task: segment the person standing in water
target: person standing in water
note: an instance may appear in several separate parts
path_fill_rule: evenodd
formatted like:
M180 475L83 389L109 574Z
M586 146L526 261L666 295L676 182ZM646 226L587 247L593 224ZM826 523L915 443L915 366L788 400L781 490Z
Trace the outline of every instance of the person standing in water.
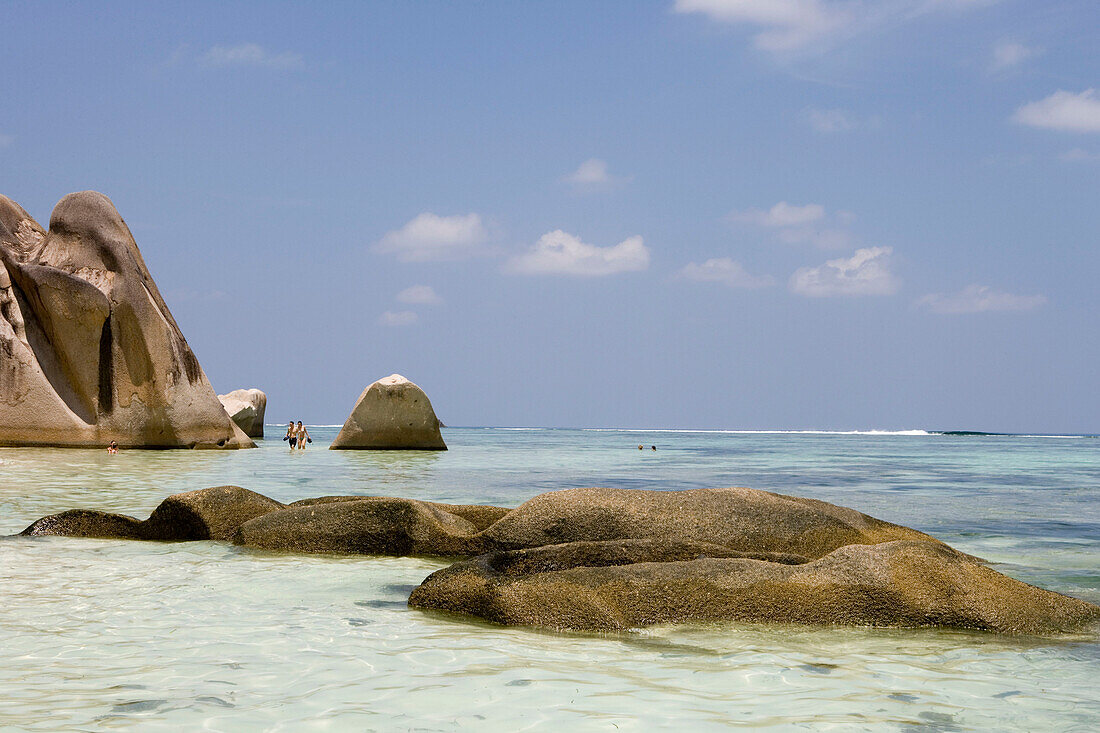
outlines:
M294 422L293 420L288 423L287 432L283 439L284 441L288 441L290 449L292 450L296 447L297 435Z
M312 440L307 430L303 425L302 421L298 421L296 430L296 434L299 450L305 450L307 442L311 444Z

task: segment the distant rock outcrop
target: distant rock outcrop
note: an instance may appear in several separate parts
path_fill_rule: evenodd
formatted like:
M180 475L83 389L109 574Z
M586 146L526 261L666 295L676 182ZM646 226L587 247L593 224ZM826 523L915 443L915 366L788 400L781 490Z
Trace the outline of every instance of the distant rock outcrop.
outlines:
M219 400L234 423L250 438L264 438L264 433L263 429L267 400L266 394L261 390L253 388L235 390L224 395L218 395Z
M125 447L191 447L234 448L255 446L229 418L161 296L126 225L108 198L91 190L65 196L54 209L47 233L24 209L0 195L0 445L102 446L113 440Z
M350 449L447 450L440 431L440 423L427 396L422 389L402 376L395 374L372 383L360 396L351 414L329 448L334 449Z

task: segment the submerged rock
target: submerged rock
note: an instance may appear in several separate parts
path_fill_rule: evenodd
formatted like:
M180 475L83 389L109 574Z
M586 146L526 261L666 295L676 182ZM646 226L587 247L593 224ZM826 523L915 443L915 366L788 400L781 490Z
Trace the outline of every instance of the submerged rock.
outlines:
M365 389L330 448L335 449L368 449L447 450L440 431L440 423L427 396L422 389L402 376L395 374L375 382Z
M639 562L620 562L605 551L568 544L540 548L533 563L529 551L493 553L456 564L432 574L410 595L409 606L476 616L499 624L535 626L566 630L609 631L672 623L725 621L902 627L940 626L1012 633L1042 634L1071 631L1100 619L1100 606L1047 591L1005 576L940 543L916 540L899 540L870 545L846 545L815 561L797 564L710 555L693 559L679 557L694 552L688 545L681 554L673 546L639 554ZM621 554L624 548L609 547L612 555Z
M23 536L60 536L111 539L145 539L141 532L141 521L131 516L107 513L95 510L76 509L66 511L38 519L19 534Z
M267 400L266 394L261 390L253 388L235 390L223 395L218 395L219 400L234 423L250 438L264 438L264 422Z
M0 445L103 446L114 439L123 447L253 447L253 442L230 421L159 292L126 225L108 198L91 190L65 196L54 209L48 233L12 200L0 195Z
M578 630L615 630L667 623L725 621L913 627L938 626L1033 634L1071 631L1100 620L1100 606L1018 582L925 534L824 502L741 488L663 492L576 488L539 495L516 508L456 505L389 497L327 496L284 504L239 487L225 486L173 495L164 500L147 520L76 509L38 520L21 534L168 540L229 539L238 546L279 551L389 555L475 556L432 574L409 597L410 606L476 616L498 623Z
M141 521L133 517L90 510L71 510L37 520L20 534L26 536L62 536L152 540L188 541L199 540L227 540L242 524L261 515L281 509L284 505L263 495L235 486L222 486L176 494L168 497L155 509L147 520Z

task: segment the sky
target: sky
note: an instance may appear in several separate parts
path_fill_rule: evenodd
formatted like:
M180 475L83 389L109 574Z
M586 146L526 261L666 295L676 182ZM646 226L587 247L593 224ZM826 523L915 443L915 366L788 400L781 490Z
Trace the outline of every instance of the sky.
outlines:
M53 205L68 192L91 189L107 194L127 221L171 310L217 391L257 386L269 396L268 422L341 424L368 383L396 372L421 385L447 425L733 429L961 429L1025 432L1100 432L1100 50L1100 5L1093 0L662 0L658 2L0 3L7 31L1 48L0 189L46 225Z

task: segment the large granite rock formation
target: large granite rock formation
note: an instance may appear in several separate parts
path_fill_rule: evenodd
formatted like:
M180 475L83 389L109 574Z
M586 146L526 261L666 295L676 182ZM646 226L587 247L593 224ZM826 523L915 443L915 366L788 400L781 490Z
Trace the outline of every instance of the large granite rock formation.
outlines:
M945 626L1013 633L1042 634L1076 630L1100 621L1100 606L1031 586L1003 575L926 534L824 502L741 488L661 492L577 488L539 495L513 510L489 506L464 506L388 497L328 496L286 505L238 487L220 487L170 496L145 520L87 510L68 511L35 521L23 534L175 540L226 539L246 547L281 551L473 557L431 574L409 597L413 607L471 615L499 623L576 630L616 630L665 623L731 621L907 627Z
M125 447L253 447L253 443L229 419L159 292L126 225L106 196L87 190L64 197L53 210L48 233L12 200L0 195L0 445L102 446L113 440Z
M261 390L253 388L235 390L224 395L218 395L219 400L227 413L236 425L250 438L264 438L264 422L267 400L266 394Z
M421 388L397 373L375 382L365 389L330 448L335 449L391 449L414 450L447 450L440 432L440 423L427 396Z
M706 549L682 548L663 541L631 558L623 558L624 542L603 543L605 548L577 548L578 543L485 555L438 571L412 592L409 603L412 607L468 614L501 624L535 626L571 630L610 631L673 623L726 621L896 627L938 626L1028 634L1067 632L1100 620L1100 606L1034 587L1003 575L940 543L915 540L899 540L873 544L848 544L810 563L790 564L762 559L730 558Z

